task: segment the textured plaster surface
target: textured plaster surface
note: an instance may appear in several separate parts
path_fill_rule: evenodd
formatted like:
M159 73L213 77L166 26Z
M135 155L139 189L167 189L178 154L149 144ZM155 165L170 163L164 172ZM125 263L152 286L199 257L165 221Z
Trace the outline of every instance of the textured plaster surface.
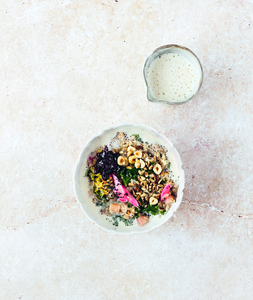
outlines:
M253 1L198 1L98 0L70 1L42 0L27 1L1 0L0 5L0 113L0 164L0 300L15 299L102 299L251 299L253 291L253 135L253 71L252 49ZM75 199L72 186L73 171L80 151L91 136L109 125L127 121L143 123L152 126L171 140L181 156L186 175L186 186L183 202L173 218L161 227L143 235L119 236L103 231L87 219ZM197 97L186 105L175 107L164 106L148 102L142 72L145 59L156 47L171 43L186 46L196 53L203 65L204 75L203 86Z

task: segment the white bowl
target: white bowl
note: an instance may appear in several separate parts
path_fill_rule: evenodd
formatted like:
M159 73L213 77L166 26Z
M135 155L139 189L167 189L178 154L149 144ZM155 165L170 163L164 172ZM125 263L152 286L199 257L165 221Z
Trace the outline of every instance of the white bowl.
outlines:
M183 197L183 192L185 181L185 177L181 159L176 149L174 148L172 143L164 136L158 133L157 131L150 127L142 124L130 123L122 123L124 124L113 125L104 129L101 133L92 137L81 151L74 173L74 190L77 201L80 203L82 209L88 218L103 229L114 233L123 234L144 233L158 227L167 221L173 214L179 206ZM136 222L131 226L126 226L120 221L118 227L112 225L112 223L106 220L107 216L100 214L100 207L97 207L92 201L92 197L88 195L89 185L88 178L84 176L87 168L87 160L91 152L95 151L98 147L108 145L117 132L121 132L122 131L128 135L137 134L146 142L164 145L168 151L167 155L171 163L171 167L170 168L175 176L174 180L179 185L176 202L173 203L168 213L162 216L152 216L147 224L141 227Z

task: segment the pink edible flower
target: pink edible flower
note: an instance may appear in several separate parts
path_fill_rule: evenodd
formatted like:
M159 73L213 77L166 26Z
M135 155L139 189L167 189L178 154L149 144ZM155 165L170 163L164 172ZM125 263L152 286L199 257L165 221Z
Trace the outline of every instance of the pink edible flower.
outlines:
M160 197L161 202L167 199L170 194L170 188L171 184L169 183L163 190Z
M115 187L113 191L121 202L128 202L132 204L133 206L138 207L139 205L137 201L130 193L121 183L118 178L114 175L112 175L114 182Z

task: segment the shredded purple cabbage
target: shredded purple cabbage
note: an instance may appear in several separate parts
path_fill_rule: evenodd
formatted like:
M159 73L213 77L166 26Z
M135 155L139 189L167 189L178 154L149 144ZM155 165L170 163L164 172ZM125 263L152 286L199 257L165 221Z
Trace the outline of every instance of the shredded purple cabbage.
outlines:
M101 174L103 179L106 180L108 180L110 175L114 173L118 172L122 169L121 168L117 163L117 158L119 157L119 153L114 153L111 151L109 151L107 146L105 146L104 150L96 154L97 161L96 162L94 172L95 174L99 173Z

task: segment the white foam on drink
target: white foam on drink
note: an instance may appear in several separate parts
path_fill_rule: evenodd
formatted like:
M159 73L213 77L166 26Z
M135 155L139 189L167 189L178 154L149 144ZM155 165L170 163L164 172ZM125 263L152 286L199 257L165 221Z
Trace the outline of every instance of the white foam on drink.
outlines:
M163 100L173 102L180 102L186 100L193 90L195 85L196 77L192 63L188 59L183 56L179 54L173 53L166 53L157 57L150 65L147 71L147 81L150 91L154 98L159 100Z

